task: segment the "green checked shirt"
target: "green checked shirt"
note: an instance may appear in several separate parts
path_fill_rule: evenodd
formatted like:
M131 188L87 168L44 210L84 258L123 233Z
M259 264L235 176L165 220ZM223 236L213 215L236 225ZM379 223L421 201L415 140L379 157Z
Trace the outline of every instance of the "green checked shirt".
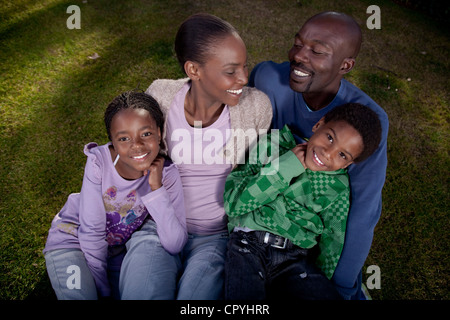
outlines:
M224 207L229 219L228 228L231 233L235 227L246 227L253 230L267 231L287 238L300 247L308 249L318 244L320 252L316 262L328 278L331 279L343 248L350 195L348 176L345 169L334 171L313 171L305 169L291 149L296 145L295 139L286 125L281 131L272 130L270 134L263 136L247 157L247 162L238 166L231 172L226 181L224 196Z

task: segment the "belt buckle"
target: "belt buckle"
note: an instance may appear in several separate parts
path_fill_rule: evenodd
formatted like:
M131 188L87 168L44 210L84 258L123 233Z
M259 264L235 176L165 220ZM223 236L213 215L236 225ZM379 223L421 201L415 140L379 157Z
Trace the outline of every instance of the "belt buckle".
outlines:
M289 239L276 235L273 235L277 238L279 238L283 239L283 243L282 245L274 244L270 244L272 247L280 249L285 249L287 244L287 240ZM272 233L266 232L264 238L264 243L268 243L269 242L269 238L271 234Z

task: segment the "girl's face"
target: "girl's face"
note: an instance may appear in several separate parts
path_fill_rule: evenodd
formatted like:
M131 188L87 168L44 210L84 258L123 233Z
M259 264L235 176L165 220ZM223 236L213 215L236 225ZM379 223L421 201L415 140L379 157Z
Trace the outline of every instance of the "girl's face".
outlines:
M202 65L198 66L198 76L197 87L200 93L209 101L211 105L215 103L225 104L232 106L237 104L242 94L242 89L248 81L247 54L245 44L239 36L235 35L230 35L219 42L219 44L211 47L208 60Z
M160 144L161 134L160 130L157 126L155 121L146 109L133 109L129 108L118 112L113 118L111 124L111 133L112 143L116 152L120 155L119 160L116 165L116 169L123 178L131 180L138 179L143 175L143 171L148 169L158 154L160 149Z
M321 119L313 128L314 133L308 142L305 159L306 165L311 171L333 171L345 168L351 164L359 156L363 150L363 143L362 138L358 131L345 121L330 121L326 123Z

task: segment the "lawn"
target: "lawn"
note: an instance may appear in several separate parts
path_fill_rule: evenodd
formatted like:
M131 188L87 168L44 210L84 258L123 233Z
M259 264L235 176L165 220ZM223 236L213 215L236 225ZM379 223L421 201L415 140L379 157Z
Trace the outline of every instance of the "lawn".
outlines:
M54 299L46 273L42 252L52 218L64 204L69 193L80 191L86 157L82 153L84 144L93 141L102 144L108 142L103 123L103 112L109 101L119 93L138 87L144 89L156 78L178 78L182 76L173 53L173 42L178 25L189 15L198 12L208 12L224 18L237 28L247 45L250 69L257 63L265 60L284 61L298 29L309 16L324 10L341 11L353 16L362 27L364 40L356 67L346 78L364 90L387 111L390 121L388 152L389 162L383 196L383 212L376 229L373 244L363 272L363 283L370 282L371 273L366 273L366 267L377 265L381 273L380 288L368 290L374 300L446 300L450 298L449 285L449 221L449 67L450 44L448 23L435 20L424 12L402 7L392 1L258 0L192 0L68 1L52 0L30 1L0 1L0 6L0 260L0 300ZM381 10L381 29L366 28L367 6L377 4ZM66 23L71 14L65 11L75 3L81 10L81 29L68 29Z

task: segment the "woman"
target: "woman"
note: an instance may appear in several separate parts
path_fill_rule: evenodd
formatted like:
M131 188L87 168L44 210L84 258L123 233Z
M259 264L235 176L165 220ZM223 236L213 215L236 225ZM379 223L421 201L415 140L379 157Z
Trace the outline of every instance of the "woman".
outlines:
M193 299L197 300L218 299L222 297L224 264L226 248L228 239L226 215L223 206L223 193L226 178L233 166L244 161L245 152L249 145L256 142L258 134L268 131L272 117L271 103L265 94L253 88L246 87L248 76L246 47L236 30L228 23L214 16L206 14L198 14L190 17L180 26L176 36L175 49L179 63L188 78L176 80L155 80L146 91L158 101L165 116L164 140L166 141L168 154L179 169L184 192L188 241L180 255L180 278L177 288L173 288L177 299ZM153 299L156 288L152 288L152 284L134 281L140 275L129 272L121 274L121 282L131 281L142 284L122 293L122 298L141 299ZM124 264L131 263L132 256L127 254ZM141 253L145 254L144 244L140 243ZM146 263L151 264L150 257Z

